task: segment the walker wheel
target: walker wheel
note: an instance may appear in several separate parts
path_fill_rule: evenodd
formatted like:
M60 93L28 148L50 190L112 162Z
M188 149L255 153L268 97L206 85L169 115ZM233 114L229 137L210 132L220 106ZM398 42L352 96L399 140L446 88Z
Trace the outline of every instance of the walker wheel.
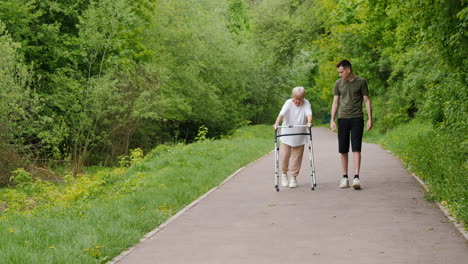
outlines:
M313 192L315 188L314 187L313 185L311 188L311 189Z

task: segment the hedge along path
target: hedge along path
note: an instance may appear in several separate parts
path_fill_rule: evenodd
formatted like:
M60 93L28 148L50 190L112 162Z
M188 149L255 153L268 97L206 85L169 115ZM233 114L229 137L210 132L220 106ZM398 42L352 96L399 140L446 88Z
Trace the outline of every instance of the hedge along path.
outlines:
M468 256L468 242L433 202L425 200L425 190L392 154L376 145L364 143L361 176L363 187L360 191L338 188L341 173L336 143L336 135L325 128L313 128L315 158L318 186L314 192L310 190L306 159L298 181L299 187L295 189L283 188L277 193L273 186L274 158L272 153L249 165L176 218L160 230L148 236L144 242L139 244L126 255L115 259L114 263L152 263L156 260L160 263L273 263L347 263L351 260L356 263L462 263Z

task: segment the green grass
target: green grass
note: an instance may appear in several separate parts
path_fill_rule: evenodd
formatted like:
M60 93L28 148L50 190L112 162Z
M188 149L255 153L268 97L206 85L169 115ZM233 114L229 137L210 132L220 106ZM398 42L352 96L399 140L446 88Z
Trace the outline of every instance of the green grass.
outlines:
M188 145L162 146L155 149L142 160L124 172L122 169L97 171L92 175L81 176L76 179L69 179L70 186L59 186L53 190L57 193L67 189L69 196L54 194L55 199L43 200L37 198L37 206L32 208L22 207L16 211L6 210L0 219L0 263L105 263L139 241L139 239L197 198L219 184L235 171L267 153L273 149L273 132L270 125L245 127L235 132L232 136L219 140L207 140ZM5 207L9 207L5 197L0 197ZM30 197L40 197L28 187L23 189L36 194ZM42 186L39 192L52 189ZM86 189L90 182L94 184L91 189Z
M424 181L428 186L430 190L430 198L443 204L462 225L468 231L468 175L467 171L468 165L467 159L468 149L468 145L466 139L466 135L457 135L452 132L442 131L433 128L431 124L425 121L416 119L406 124L401 125L383 135L375 132L365 134L365 141L381 144L385 148L391 151L402 160L406 167Z

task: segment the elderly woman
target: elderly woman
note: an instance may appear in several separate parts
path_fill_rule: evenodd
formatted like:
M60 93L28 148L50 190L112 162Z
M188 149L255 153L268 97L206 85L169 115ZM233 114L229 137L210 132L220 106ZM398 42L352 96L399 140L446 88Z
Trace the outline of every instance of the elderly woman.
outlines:
M304 135L297 135L293 136L281 137L280 157L282 174L281 180L283 186L288 186L291 188L297 187L297 182L296 177L298 176L301 166L304 149L304 146L307 142L307 137ZM274 127L276 129L281 121L283 126L300 125L311 125L312 121L312 112L310 103L305 98L305 89L302 87L295 87L292 91L292 98L287 100L284 104L275 122ZM302 133L306 132L304 128L282 128L282 134ZM288 171L291 171L291 178L288 177Z

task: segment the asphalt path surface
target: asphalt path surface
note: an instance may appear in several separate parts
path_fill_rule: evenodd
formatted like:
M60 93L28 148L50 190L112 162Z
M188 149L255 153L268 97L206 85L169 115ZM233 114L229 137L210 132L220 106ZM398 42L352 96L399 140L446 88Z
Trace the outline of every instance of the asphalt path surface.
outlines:
M424 189L391 153L374 144L363 143L361 174L362 190L339 189L341 173L336 134L325 128L313 128L314 155L318 187L313 192L310 187L310 167L307 151L304 156L301 172L298 178L298 188L280 187L279 193L274 190L274 151L245 167L220 186L194 203L187 209L153 232L142 242L115 259L114 263L124 264L167 263L225 264L234 263L309 263L344 264L354 263L384 264L388 263L417 264L455 264L468 263L468 242L438 207L436 203L427 201ZM350 155L350 172L353 171L352 155Z

